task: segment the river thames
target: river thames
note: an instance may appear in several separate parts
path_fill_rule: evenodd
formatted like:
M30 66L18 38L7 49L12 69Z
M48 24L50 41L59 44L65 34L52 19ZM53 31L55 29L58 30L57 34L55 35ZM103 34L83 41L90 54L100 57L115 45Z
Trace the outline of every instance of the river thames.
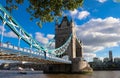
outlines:
M27 74L18 74L17 71L0 71L0 78L120 78L120 71L94 71L93 73L89 74L83 74L85 75L81 74L44 74L40 72L36 71L37 72L31 72L27 71Z

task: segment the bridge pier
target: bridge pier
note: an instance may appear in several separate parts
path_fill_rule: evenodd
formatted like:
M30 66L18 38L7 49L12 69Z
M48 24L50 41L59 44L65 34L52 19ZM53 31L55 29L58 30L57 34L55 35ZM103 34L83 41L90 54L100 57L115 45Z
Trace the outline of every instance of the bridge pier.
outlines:
M71 73L71 66L73 65L69 64L50 64L46 65L43 71L45 73Z
M93 70L88 63L88 62L79 57L75 58L73 58L72 61L72 73L89 73L93 71Z
M46 65L43 71L45 73L89 73L93 71L91 67L89 65L87 61L81 60L81 58L76 58L72 59L72 64L50 64Z
M78 57L77 58L73 58L72 60L72 64L47 64L44 69L43 72L46 73L89 73L93 71L91 67L90 66L87 61L83 60L81 59L83 58Z

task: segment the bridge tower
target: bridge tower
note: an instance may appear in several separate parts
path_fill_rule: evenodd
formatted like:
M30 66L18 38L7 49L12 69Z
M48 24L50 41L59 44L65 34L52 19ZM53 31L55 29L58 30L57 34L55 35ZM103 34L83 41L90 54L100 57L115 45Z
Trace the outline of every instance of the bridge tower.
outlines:
M61 46L67 41L71 34L72 34L72 38L70 43L66 51L63 55L64 57L64 55L68 55L69 56L69 60L73 61L72 62L71 67L70 65L71 69L71 72L74 73L80 73L81 71L84 72L82 71L87 71L91 70L90 71L92 70L87 62L88 61L83 60L82 55L83 51L82 53L82 46L81 41L78 40L76 36L76 31L74 23L72 20L70 22L66 16L65 16L60 24L56 24L55 35L56 44L55 42L56 49L57 48Z
M71 35L72 33L72 38L70 43L67 49L63 55L61 56L62 55L58 56L61 57L65 55L68 55L69 57L69 61L70 59L72 63L70 64L55 64L47 65L45 69L44 68L44 73L81 73L81 71L87 71L92 69L90 68L88 63L86 61L82 60L82 49L81 42L77 40L75 26L73 21L71 20L70 22L66 16L64 17L63 18L60 24L56 24L55 33L55 47L57 48L62 46L68 39Z
M76 35L76 31L74 23L72 20L70 22L66 16L65 16L60 24L56 24L55 35L55 42L56 40L55 45L56 49L57 48L61 46L67 41L71 34L72 34L72 37L71 42L68 48L64 54L63 53L63 57L64 55L68 55L70 60L72 60L74 58L78 57L82 57L82 48L81 43L77 40Z

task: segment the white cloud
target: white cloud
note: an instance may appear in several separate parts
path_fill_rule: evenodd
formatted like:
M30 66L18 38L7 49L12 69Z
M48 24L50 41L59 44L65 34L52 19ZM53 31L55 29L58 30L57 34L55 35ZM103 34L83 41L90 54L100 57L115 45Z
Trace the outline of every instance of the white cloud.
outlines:
M70 11L70 14L73 16L77 15L79 12L77 9L74 9L74 11Z
M4 29L3 26L0 26L0 35L2 31L4 31L4 35L5 37L18 38L16 34L13 32L12 31L6 32L6 31L5 27Z
M117 2L116 3L120 2L120 0L113 0L113 2Z
M47 40L49 39L43 36L45 35L39 32L36 32L35 35L35 39L41 43L43 44L47 44L49 40Z
M54 48L55 46L55 42L49 43L54 37L54 35L52 34L47 34L47 35L46 37L43 33L37 32L35 34L35 39L41 43L46 47L50 49Z
M96 58L96 54L94 53L83 53L83 55L84 59L88 61L92 61L95 56Z
M81 11L83 12L79 12L78 19L81 19L79 20L86 18L88 16L89 16L90 13L87 11Z
M96 57L96 54L92 53L84 53L83 56L86 57L90 57L91 58Z
M14 32L10 31L11 32L4 33L4 36L12 38L18 38L16 34Z
M107 1L108 0L97 0L98 2L103 3Z
M84 10L85 11L78 11L76 8L74 11L70 11L70 15L72 18L76 18L81 20L84 19L90 15L90 13L89 12Z
M84 45L84 52L88 53L92 52L96 52L97 51L102 50L107 47L111 47L118 46L120 42L120 34L119 36L120 30L119 32L120 24L120 20L119 18L107 17L109 18L101 19L102 18L92 19L90 20L86 23L80 26L77 26L77 35L79 39L81 39Z
M54 35L52 34L47 34L47 38L49 39L53 39L54 37Z

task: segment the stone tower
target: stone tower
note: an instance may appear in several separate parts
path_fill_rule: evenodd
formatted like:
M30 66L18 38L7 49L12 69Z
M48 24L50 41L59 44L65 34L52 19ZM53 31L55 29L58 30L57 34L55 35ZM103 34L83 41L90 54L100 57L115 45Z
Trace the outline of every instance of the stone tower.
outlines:
M55 33L55 47L57 48L62 46L68 39L71 35L72 33L72 38L70 43L65 53L61 56L59 57L65 56L63 55L67 55L69 56L69 60L71 60L71 64L49 64L49 65L47 64L44 70L43 69L44 73L76 73L87 72L91 71L90 72L93 70L89 67L89 65L86 60L81 59L82 57L82 49L81 42L77 40L75 28L75 26L73 22L74 21L69 21L67 17L65 17L67 16L63 17L62 22L60 24L56 24Z
M71 34L72 34L72 37L71 42L68 48L64 54L63 53L63 57L64 55L68 55L70 60L77 57L82 57L82 47L80 43L76 38L76 33L75 26L72 20L70 22L66 16L64 17L63 18L62 22L58 25L57 23L56 25L55 34L55 38L56 42L55 43L55 47L57 48L61 46L67 41Z

